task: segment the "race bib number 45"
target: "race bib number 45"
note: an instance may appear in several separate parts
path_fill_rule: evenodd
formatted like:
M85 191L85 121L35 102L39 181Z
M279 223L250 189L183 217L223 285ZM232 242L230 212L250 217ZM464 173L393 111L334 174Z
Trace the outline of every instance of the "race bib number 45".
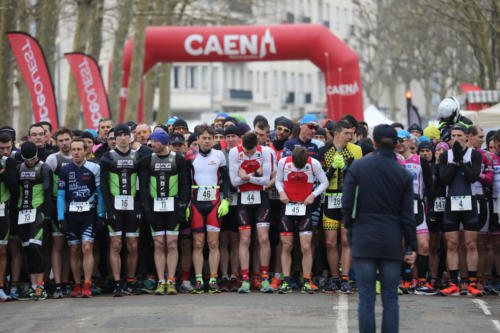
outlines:
M198 187L197 201L212 201L216 200L216 189L207 187L206 188L202 187L200 187L199 189Z
M245 205L249 205L260 204L261 202L260 191L250 191L246 192L241 192L241 204Z
M123 195L121 196L115 196L114 205L115 209L118 210L125 210L130 211L134 210L134 200L133 196Z
M36 216L36 209L29 209L27 210L20 210L19 212L18 219L18 223L19 225L23 224L27 224L35 222Z
M285 209L285 215L288 216L305 216L306 212L306 206L302 203L287 203Z

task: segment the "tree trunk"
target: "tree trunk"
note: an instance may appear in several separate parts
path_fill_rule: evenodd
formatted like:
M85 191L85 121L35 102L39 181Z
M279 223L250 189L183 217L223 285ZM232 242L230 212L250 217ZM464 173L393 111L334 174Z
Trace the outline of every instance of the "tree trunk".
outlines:
M16 29L16 4L14 0L3 0L2 4L0 28L0 116L0 126L13 126L13 81L15 64L15 60L7 38L4 32Z
M127 36L128 30L132 16L133 8L133 0L122 0L119 15L118 26L115 32L113 50L110 86L108 97L110 108L111 118L118 122L120 103L120 93L122 81L123 48Z
M156 124L165 123L169 115L170 111L170 85L171 63L164 63L159 66L159 104L157 113L157 117Z
M132 120L137 122L137 113L139 108L141 83L143 76L143 68L144 56L145 30L147 21L147 17L146 13L148 9L148 0L137 0L137 6L134 36L134 40L129 78L128 81L128 90L125 114L125 120L128 121Z
M91 11L90 28L89 39L88 54L92 56L98 64L102 45L102 30L104 10L104 0L97 0L93 3L93 7Z
M19 100L19 108L18 110L19 114L17 130L17 138L19 139L23 136L28 134L27 130L32 122L33 116L33 110L31 98L29 90L22 76L20 71L17 71L16 82L16 87L18 88ZM29 27L32 21L33 23L33 18L27 5L27 0L18 0L18 11L20 19L18 29L22 31L29 31Z
M77 16L76 27L73 44L73 52L86 52L87 37L88 29L88 18L89 18L92 0L77 0L78 6L78 12ZM71 128L78 128L80 119L81 119L80 104L76 83L72 73L69 73L68 90L66 104L65 125Z
M42 18L41 23L40 29L37 29L38 35L38 39L42 47L47 63L49 71L53 77L55 73L56 55L55 45L56 47L56 40L59 11L59 0L43 0L41 11ZM51 19L42 19L44 18L53 18Z

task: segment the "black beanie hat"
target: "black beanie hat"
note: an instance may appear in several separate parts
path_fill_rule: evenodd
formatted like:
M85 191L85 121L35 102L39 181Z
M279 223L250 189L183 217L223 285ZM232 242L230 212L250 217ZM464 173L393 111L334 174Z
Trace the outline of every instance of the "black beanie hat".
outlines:
M122 134L130 135L130 131L129 127L125 124L121 123L121 124L116 125L114 129L115 137L117 137Z
M242 136L240 135L240 131L238 127L233 125L231 125L227 127L224 132L224 136L231 134L237 135L238 137Z
M28 142L24 142L21 147L21 155L24 160L28 160L32 159L37 156L37 149L36 144L30 141L26 141Z

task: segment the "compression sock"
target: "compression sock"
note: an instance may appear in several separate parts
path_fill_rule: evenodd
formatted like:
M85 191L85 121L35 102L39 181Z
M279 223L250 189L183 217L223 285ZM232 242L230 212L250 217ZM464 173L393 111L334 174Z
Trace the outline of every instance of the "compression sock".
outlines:
M419 280L426 279L429 266L429 256L417 255L416 264L418 272L418 276Z

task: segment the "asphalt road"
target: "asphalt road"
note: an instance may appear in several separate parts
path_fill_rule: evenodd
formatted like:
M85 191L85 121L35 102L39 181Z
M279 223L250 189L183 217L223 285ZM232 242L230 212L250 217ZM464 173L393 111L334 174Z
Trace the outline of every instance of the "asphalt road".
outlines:
M142 332L163 332L168 330L175 332L288 332L357 332L357 295L330 295L324 294L306 295L295 293L285 295L252 293L247 295L231 294L159 296L146 295L115 298L108 296L101 296L88 299L73 299L7 302L0 304L0 332L7 332ZM500 332L500 297L492 296L473 298L404 295L400 297L400 332ZM379 295L377 301L377 327L380 328L381 308Z

